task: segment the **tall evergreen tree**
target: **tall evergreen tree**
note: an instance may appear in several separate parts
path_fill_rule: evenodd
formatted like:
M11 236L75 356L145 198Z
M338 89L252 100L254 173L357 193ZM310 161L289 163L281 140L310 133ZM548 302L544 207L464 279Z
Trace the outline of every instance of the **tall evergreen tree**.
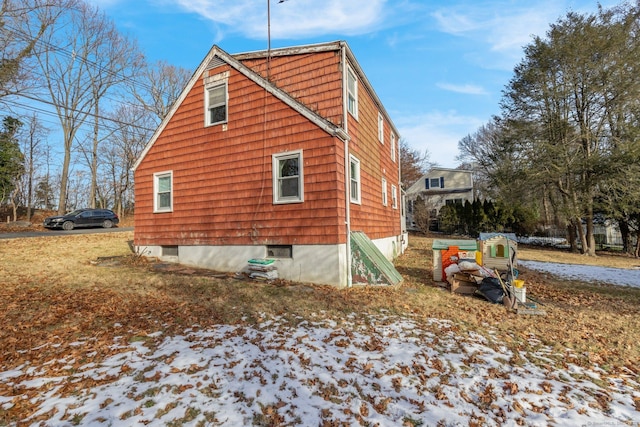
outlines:
M21 121L13 117L5 117L2 123L3 125L0 131L0 202L6 201L16 187L16 183L24 169L24 156L20 150L17 135L22 125Z

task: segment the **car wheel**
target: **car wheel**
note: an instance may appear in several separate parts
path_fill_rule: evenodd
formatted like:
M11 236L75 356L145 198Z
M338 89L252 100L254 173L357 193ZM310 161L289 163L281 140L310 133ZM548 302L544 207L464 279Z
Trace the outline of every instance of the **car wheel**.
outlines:
M69 231L74 229L74 223L71 221L65 221L62 226L63 229Z
M102 227L105 228L111 228L113 226L113 222L110 220L104 220L102 224Z

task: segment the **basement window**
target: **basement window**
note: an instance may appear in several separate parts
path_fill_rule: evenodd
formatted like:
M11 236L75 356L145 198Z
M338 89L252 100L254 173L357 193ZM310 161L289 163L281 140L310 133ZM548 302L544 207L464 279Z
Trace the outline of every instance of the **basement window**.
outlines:
M165 257L178 257L179 253L178 250L178 246L162 246L162 256Z
M292 245L268 245L267 248L267 258L292 258Z

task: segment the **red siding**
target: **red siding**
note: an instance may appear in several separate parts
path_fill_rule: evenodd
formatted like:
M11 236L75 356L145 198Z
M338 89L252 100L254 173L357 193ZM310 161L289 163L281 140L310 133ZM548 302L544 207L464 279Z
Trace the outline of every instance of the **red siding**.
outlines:
M342 153L342 142L328 134L231 68L228 84L229 92L229 109L227 130L221 125L204 128L204 88L201 78L194 86L136 170L135 245L151 245L332 244L345 243L344 222L344 174L338 160ZM272 204L271 154L303 149L304 171L304 203L281 205ZM173 213L153 213L153 173L173 170ZM219 67L210 74L222 72L229 67Z
M337 244L346 242L345 219L344 143L328 134L232 68L223 66L210 71L210 75L229 70L229 116L225 131L222 125L204 127L204 90L202 77L194 86L136 170L135 245ZM349 151L360 160L361 174L362 204L350 204L352 230L365 232L370 238L377 239L400 235L400 193L397 146L395 163L391 158L390 125L385 121L385 144L378 142L377 121L379 108L365 86L359 81L358 99L359 117L357 121L348 114ZM342 126L343 104L341 53L336 51L273 57L271 61L270 74L272 82L312 110L336 124ZM272 154L302 149L304 162L304 203L277 205L272 204ZM153 214L153 173L173 170L173 212ZM244 65L265 76L265 58L243 60ZM388 205L383 207L381 183L383 176L388 182ZM391 184L398 190L398 207L393 210Z
M270 64L270 79L277 86L318 114L336 125L341 126L343 121L342 108L342 77L340 63L341 59L340 50L335 51L283 56L278 56L271 59ZM260 59L244 60L244 64L266 78L266 59Z
M400 187L399 180L398 150L396 145L396 162L391 159L391 128L385 118L384 129L384 145L378 140L378 117L379 109L370 93L366 91L365 86L359 81L358 94L358 120L348 114L348 130L352 139L350 143L350 152L360 160L361 176L361 205L351 203L351 230L356 231L364 231L371 239L376 239L400 235L401 231ZM383 206L382 199L382 178L387 180L387 206ZM397 188L397 208L393 209L392 194L392 184Z

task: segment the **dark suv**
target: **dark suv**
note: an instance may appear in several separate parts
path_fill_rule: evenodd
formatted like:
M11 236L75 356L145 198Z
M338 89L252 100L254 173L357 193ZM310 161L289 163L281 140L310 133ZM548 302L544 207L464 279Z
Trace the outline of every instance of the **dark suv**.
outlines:
M44 228L71 230L75 228L88 227L97 227L110 228L119 223L119 217L113 211L106 209L79 209L62 216L54 216L45 218L44 223Z

